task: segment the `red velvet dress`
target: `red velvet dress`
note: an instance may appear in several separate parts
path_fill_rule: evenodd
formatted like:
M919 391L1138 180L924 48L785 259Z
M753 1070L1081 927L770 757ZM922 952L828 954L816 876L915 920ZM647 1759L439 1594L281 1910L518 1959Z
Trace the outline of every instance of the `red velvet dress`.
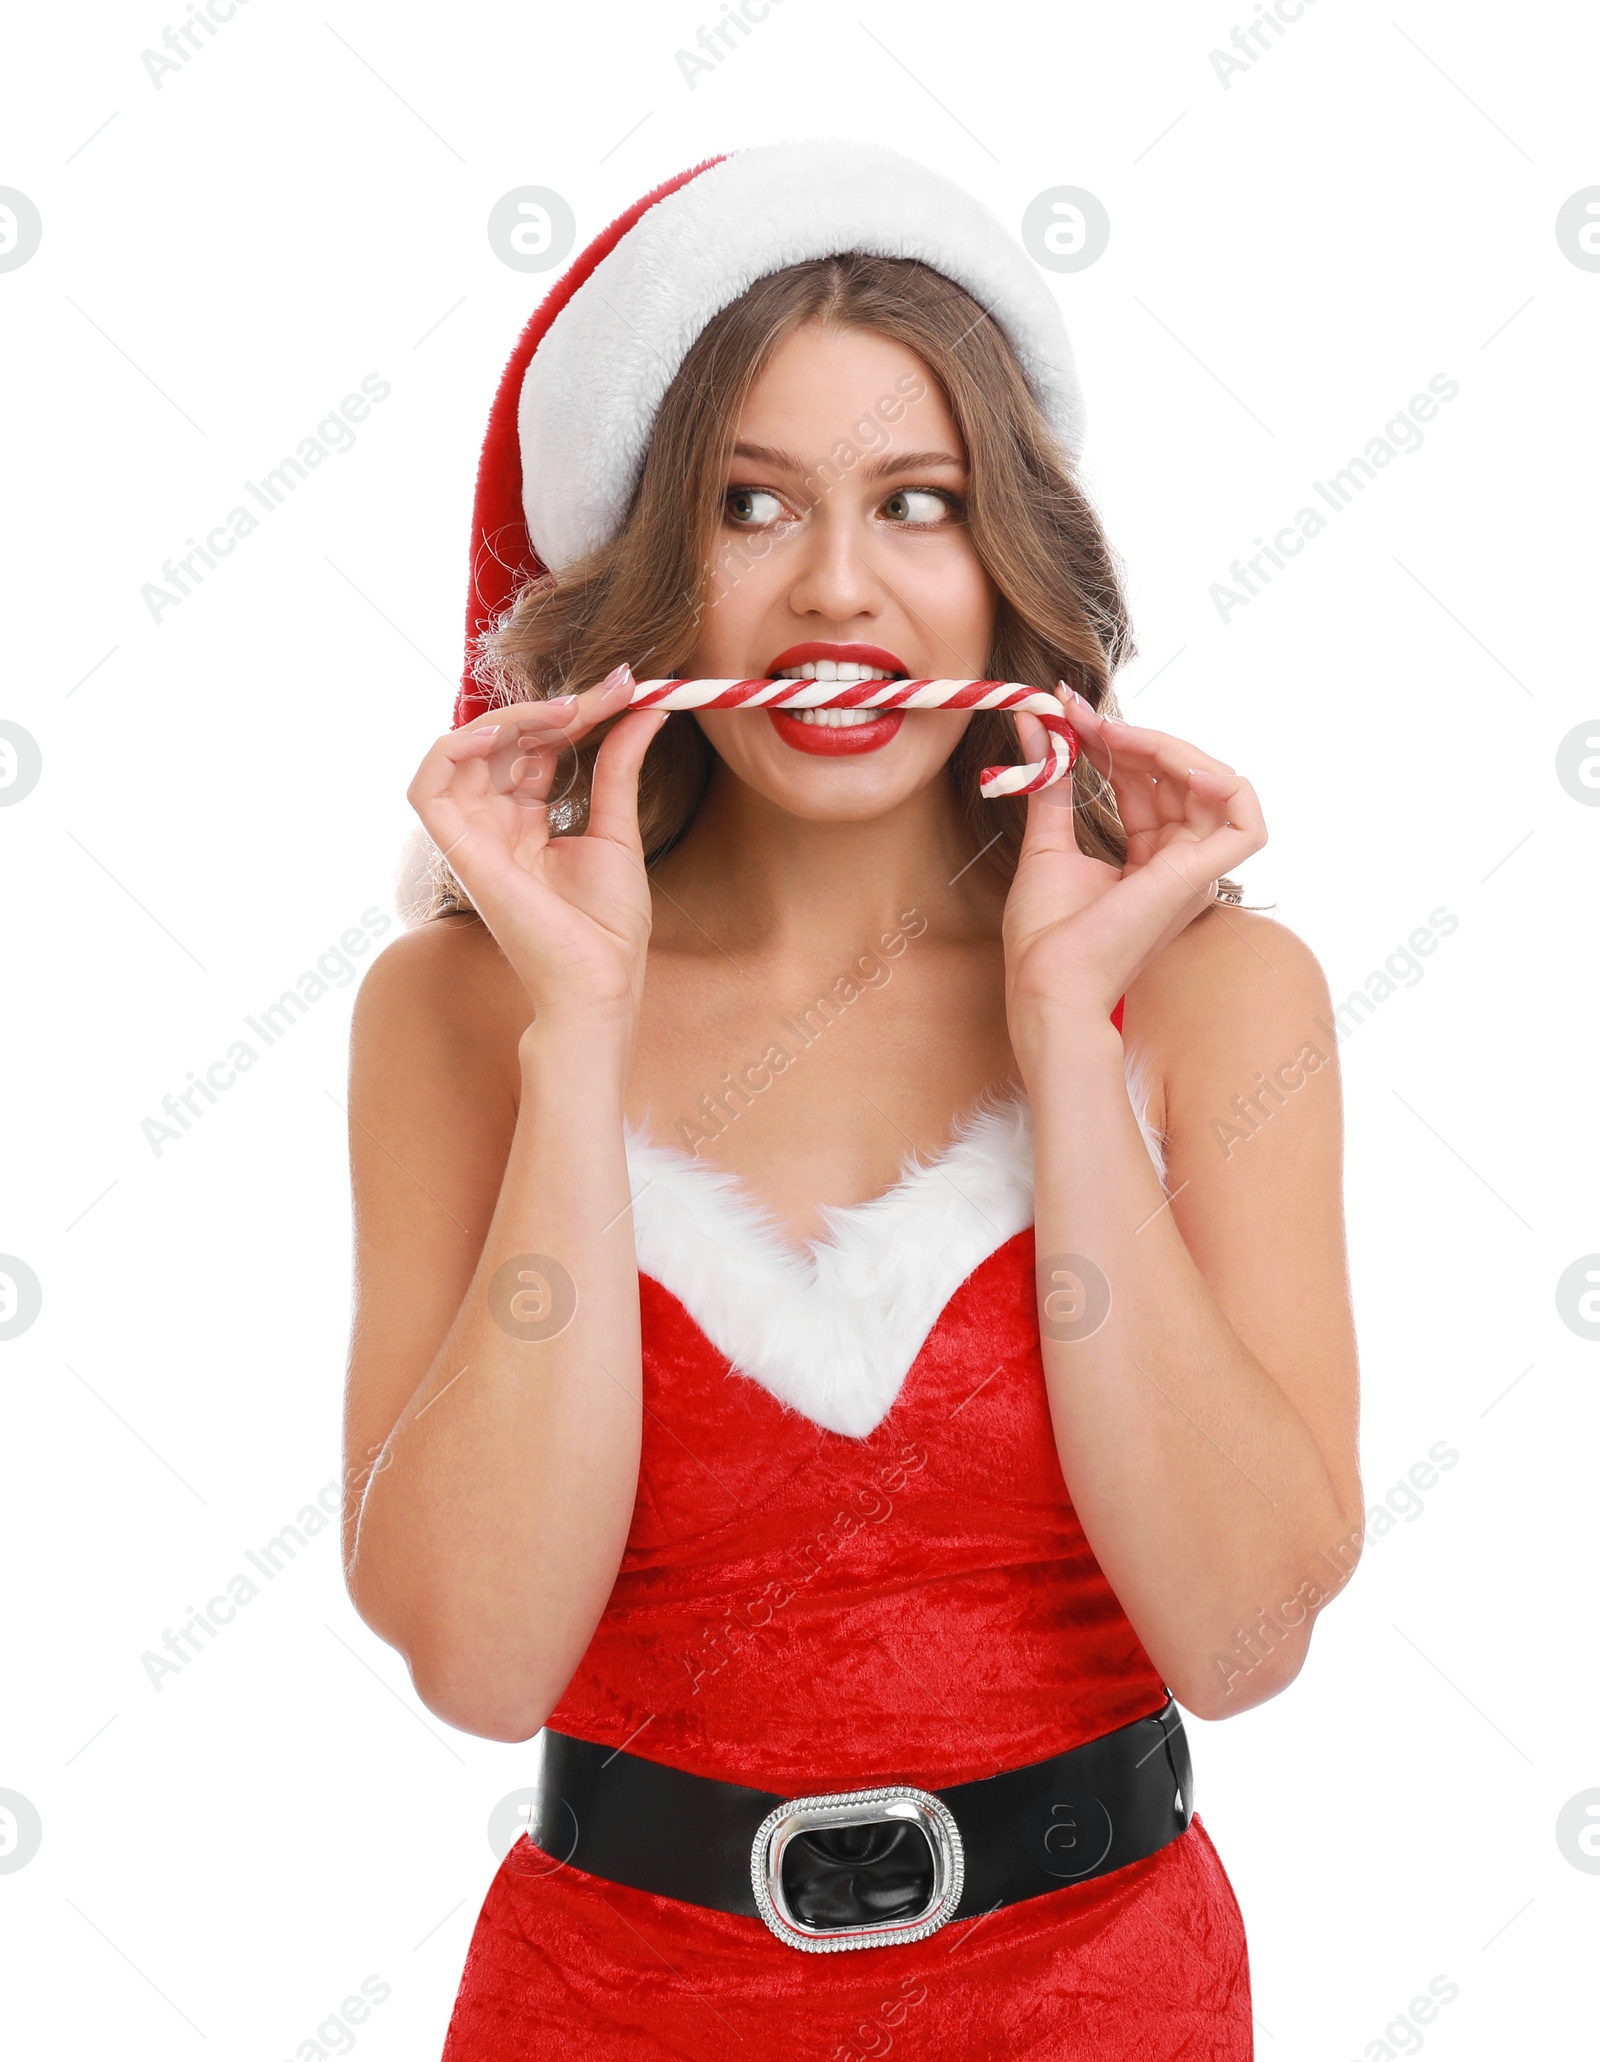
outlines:
M952 1152L903 1209L895 1196L834 1216L862 1294L895 1301L916 1335L875 1403L801 1389L815 1415L781 1401L783 1354L837 1289L844 1342L870 1322L839 1285L806 1277L786 1315L776 1273L742 1320L718 1294L709 1253L732 1244L742 1279L788 1265L769 1243L741 1252L727 1185L699 1166L658 1180L654 1249L726 1343L751 1342L739 1366L651 1271L652 1238L640 1246L645 1421L637 1507L615 1590L551 1726L692 1771L788 1796L903 1781L935 1789L1049 1757L1160 1709L1167 1692L1085 1540L1058 1463L1041 1362L1035 1294L1030 1135L1026 1200ZM1199 1816L1183 1834L1144 1862L946 1927L916 1943L824 1955L795 1952L755 1918L724 1914L598 1880L519 1838L493 1881L476 1927L445 2050L445 2062L818 2057L1077 2062L1235 2062L1254 2053L1242 1915ZM702 1191L710 1204L700 1271L682 1259L679 1224ZM852 1413L877 1419L856 1436L827 1427ZM925 1333L916 1298L941 1306ZM892 1361L892 1322L872 1352ZM937 1185L949 1175L964 1194L951 1204ZM811 1378L790 1352L790 1388ZM772 1360L765 1382L743 1371Z

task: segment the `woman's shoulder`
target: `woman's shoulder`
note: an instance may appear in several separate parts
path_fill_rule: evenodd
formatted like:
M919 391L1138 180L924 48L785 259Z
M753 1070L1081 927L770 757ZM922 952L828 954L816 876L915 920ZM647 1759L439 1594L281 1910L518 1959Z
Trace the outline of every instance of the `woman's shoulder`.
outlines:
M368 968L356 1000L354 1033L357 1049L422 1050L479 1066L509 1057L514 1067L516 1042L533 1014L526 995L488 926L471 913L452 913L427 921L392 940Z
M1307 1043L1320 1038L1331 1047L1333 1035L1325 1026L1331 1009L1327 982L1317 956L1297 933L1269 916L1230 905L1212 905L1156 954L1129 987L1123 1025L1130 1041L1150 1053L1167 1082L1182 1074L1192 1079L1254 1071L1292 1060Z

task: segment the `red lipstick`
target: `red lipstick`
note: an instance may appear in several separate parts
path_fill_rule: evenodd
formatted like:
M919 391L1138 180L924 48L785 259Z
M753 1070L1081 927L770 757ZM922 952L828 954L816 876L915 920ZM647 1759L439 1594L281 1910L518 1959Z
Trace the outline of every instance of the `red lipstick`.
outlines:
M902 660L882 647L866 643L811 640L796 644L780 652L769 663L766 677L774 677L787 669L820 660L829 660L882 669L882 677L907 676L908 670Z
M893 741L904 719L903 711L889 711L873 721L843 725L809 722L777 708L767 712L781 743L814 756L857 756L877 751ZM878 677L887 680L907 675L902 659L886 649L868 643L810 640L790 646L769 661L768 677L776 677L788 669L823 660L879 669ZM870 682L855 682L854 687L870 686Z
M781 741L797 750L817 756L850 756L876 751L892 741L904 720L904 711L890 711L880 718L868 722L836 727L803 720L781 709L769 708L767 713Z

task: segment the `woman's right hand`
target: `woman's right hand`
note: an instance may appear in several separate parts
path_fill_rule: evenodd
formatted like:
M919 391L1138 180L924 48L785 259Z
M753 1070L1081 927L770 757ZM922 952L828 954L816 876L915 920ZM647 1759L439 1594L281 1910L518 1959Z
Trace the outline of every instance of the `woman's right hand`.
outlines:
M666 719L665 711L623 713L600 746L593 771L588 822L582 835L551 837L546 811L559 759L598 724L626 709L634 678L624 665L583 694L489 710L484 718L440 737L420 764L407 798L525 985L539 1023L562 1022L623 1030L630 1038L637 1018L652 911L638 825L638 774L647 747Z

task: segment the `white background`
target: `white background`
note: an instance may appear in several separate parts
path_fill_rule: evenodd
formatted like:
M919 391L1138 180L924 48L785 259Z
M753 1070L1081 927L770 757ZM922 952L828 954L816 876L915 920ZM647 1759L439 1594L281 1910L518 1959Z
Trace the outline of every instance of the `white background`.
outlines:
M1593 643L1596 316L1600 279L1557 248L1557 208L1600 177L1593 97L1600 24L1587 10L1319 3L1224 87L1209 56L1252 11L1166 1L937 18L904 0L789 0L692 89L675 60L715 5L452 9L253 0L158 89L140 60L167 18L93 2L12 17L0 175L41 210L42 247L0 282L5 344L4 705L44 753L37 791L1 816L12 986L1 1245L41 1278L43 1315L0 1353L8 1655L0 1781L40 1813L40 1851L0 1880L8 1962L0 2019L18 2055L294 2057L366 1975L392 1988L355 2037L370 2058L436 2058L475 1913L493 1871L488 1815L527 1775L527 1750L463 1738L431 1718L344 1600L331 1528L158 1691L140 1659L334 1478L349 1275L342 1076L351 987L337 988L159 1157L140 1126L392 886L411 768L448 715L459 662L471 485L491 392L520 325L549 282L500 263L484 231L494 201L530 182L567 196L583 242L653 183L716 150L787 135L872 136L949 171L1014 227L1043 188L1088 187L1110 211L1110 249L1087 271L1055 276L1089 402L1088 482L1127 565L1141 654L1122 680L1125 705L1249 771L1274 831L1246 886L1313 945L1342 997L1443 905L1460 928L1348 1041L1349 1198L1370 1504L1443 1439L1460 1460L1368 1554L1289 1694L1224 1725L1191 1724L1201 1805L1247 1916L1261 2056L1342 2061L1415 2048L1396 2016L1440 1974L1460 1989L1423 2037L1440 2058L1593 2052L1579 1968L1592 1957L1600 1884L1557 1847L1560 1807L1600 1783L1590 1568L1600 1352L1557 1314L1557 1278L1600 1243L1593 1176L1594 862L1600 817L1556 780L1560 740L1600 716ZM157 624L140 590L372 372L393 385L359 434ZM1208 591L1441 372L1460 393L1303 555L1224 624Z

